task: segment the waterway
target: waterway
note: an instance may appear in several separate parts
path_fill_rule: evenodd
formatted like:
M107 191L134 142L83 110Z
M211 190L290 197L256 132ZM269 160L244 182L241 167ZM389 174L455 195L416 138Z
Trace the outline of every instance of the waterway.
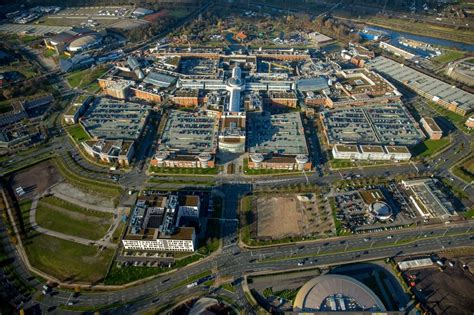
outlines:
M367 28L385 32L389 35L390 39L390 43L394 43L398 44L399 39L402 37L410 39L427 43L431 45L438 46L453 47L457 48L461 50L474 52L474 44L470 44L443 39L435 38L431 37L418 35L402 32L396 31L389 29L381 27L375 26L370 26Z

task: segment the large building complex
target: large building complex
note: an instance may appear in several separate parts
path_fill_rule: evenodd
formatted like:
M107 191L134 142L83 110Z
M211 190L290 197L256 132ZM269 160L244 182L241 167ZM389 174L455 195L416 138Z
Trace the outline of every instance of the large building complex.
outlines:
M271 115L267 112L248 113L247 142L249 157L248 168L262 168L298 170L306 170L311 169L311 164L308 155L309 154L300 113L294 113Z
M389 77L405 85L419 94L436 103L452 111L464 116L474 111L474 95L452 86L446 83L414 69L387 58L381 56L376 58L369 64L369 68Z
M126 232L125 237L121 240L126 250L173 251L186 251L191 252L196 249L196 235L194 227L181 226L180 222L182 217L191 217L198 218L200 208L199 197L195 196L191 196L185 197L185 202L181 207L179 203L179 196L175 194L166 194L162 195L156 195L139 198L132 212L129 225Z
M418 128L417 124L405 108L401 104L395 103L381 106L372 106L340 109L329 111L325 111L321 113L321 118L327 140L330 145L341 144L392 145L414 146L424 138L422 131Z
M117 101L104 98L98 98L90 107L86 112L82 118L81 123L93 138L98 139L114 140L118 139L134 141L140 137L144 126L147 120L149 111L149 106L142 105L129 102Z
M134 146L136 142L141 136L144 127L148 118L149 110L148 106L132 103L120 101L115 101L103 98L97 98L85 112L80 121L84 128L94 139L82 142L82 145L87 153L105 163L118 163L121 165L129 165L135 151Z
M220 113L210 111L202 113L192 113L176 110L170 112L164 129L162 133L157 151L151 162L151 166L166 167L200 168L215 167L214 161L217 150L219 119Z

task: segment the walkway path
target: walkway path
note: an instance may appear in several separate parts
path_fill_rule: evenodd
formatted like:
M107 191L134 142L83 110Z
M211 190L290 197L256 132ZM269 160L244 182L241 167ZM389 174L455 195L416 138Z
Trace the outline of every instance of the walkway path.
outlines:
M55 237L74 242L84 245L96 245L103 246L109 248L116 248L118 245L107 241L98 240L98 241L91 240L58 232L43 228L38 225L36 221L36 215L37 205L40 197L35 197L33 201L31 206L29 218L31 226L33 229L40 233Z

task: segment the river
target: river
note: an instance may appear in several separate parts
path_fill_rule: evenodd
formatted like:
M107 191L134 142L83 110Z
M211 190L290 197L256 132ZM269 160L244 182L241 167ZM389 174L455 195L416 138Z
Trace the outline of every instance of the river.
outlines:
M387 32L391 39L390 42L393 43L398 43L398 38L402 37L427 43L433 45L437 46L454 47L465 51L469 51L474 52L474 44L470 44L448 40L418 35L402 32L396 31L389 29L381 27L375 26L368 26L369 29L372 29Z

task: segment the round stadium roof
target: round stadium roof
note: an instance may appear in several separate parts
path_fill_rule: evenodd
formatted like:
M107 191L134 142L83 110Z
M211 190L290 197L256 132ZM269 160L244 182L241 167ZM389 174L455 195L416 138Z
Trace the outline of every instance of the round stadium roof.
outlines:
M90 34L83 36L76 39L72 41L69 45L68 50L73 52L77 51L82 50L99 42L102 38L103 37L99 34Z
M366 286L362 283L350 277L341 275L324 275L314 278L309 281L299 290L294 302L293 311L300 312L319 312L336 311L340 312L369 311L386 311L385 307L379 297Z
M376 218L382 221L388 220L391 216L392 215L392 211L389 205L384 202L379 201L374 203L370 206Z

